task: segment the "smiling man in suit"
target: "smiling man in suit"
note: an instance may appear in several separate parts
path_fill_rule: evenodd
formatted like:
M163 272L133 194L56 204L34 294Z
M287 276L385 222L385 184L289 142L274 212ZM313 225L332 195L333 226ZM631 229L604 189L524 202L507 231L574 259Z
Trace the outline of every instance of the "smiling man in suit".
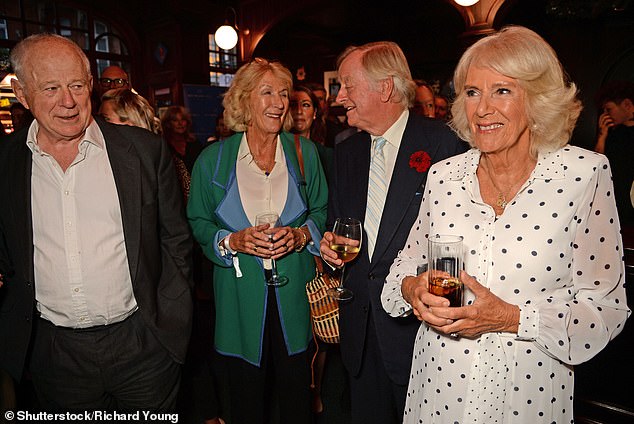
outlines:
M338 70L341 87L336 100L346 108L349 124L362 130L336 146L334 170L329 192L329 222L338 217L353 217L364 223L364 238L359 256L347 265L344 286L354 291L352 300L340 302L340 326L342 358L350 378L352 423L400 424L402 419L415 335L420 324L413 316L405 320L395 320L386 314L381 305L380 294L390 267L398 252L403 246L418 213L428 169L430 164L465 151L467 147L440 121L422 117L407 111L413 102L415 87L405 56L397 44L390 42L377 42L346 49L338 59ZM320 243L321 256L332 266L339 267L344 264L330 247L333 236L328 231Z
M36 34L19 42L9 56L18 80L11 81L17 99L34 114L35 122L0 145L0 259L3 284L0 290L0 366L19 381L26 367L29 371L42 409L51 411L115 410L119 412L174 410L179 381L191 325L191 238L169 149L161 139L140 128L108 124L91 116L92 79L88 59L76 43L54 34Z

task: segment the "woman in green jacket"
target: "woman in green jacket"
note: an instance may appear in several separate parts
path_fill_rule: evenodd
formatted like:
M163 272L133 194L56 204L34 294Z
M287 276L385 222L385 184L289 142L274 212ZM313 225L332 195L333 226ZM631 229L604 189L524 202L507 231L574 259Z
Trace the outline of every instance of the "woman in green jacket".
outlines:
M293 134L282 131L291 127L291 119L288 113L292 79L290 72L279 63L256 59L239 69L223 101L225 122L237 133L224 141L212 144L201 153L193 169L188 208L188 216L194 235L214 264L214 287L216 306L215 349L225 358L228 370L231 423L235 424L268 422L267 410L272 403L271 395L277 394L281 423L310 423L310 370L307 350L311 337L310 317L304 284L315 275L314 257L319 255L318 245L326 218L327 186L315 144L301 137L297 148ZM277 287L266 285L265 271L271 258L276 261L278 273L288 278L288 284ZM268 210L279 214L281 225L273 229L266 225L255 226L255 216Z

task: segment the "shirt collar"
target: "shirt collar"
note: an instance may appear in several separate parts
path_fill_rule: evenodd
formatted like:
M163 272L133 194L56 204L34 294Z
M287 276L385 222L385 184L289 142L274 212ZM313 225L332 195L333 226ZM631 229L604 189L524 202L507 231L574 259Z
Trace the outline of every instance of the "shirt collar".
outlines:
M534 170L529 178L548 180L553 179L562 179L565 175L565 168L562 156L562 148L552 152L544 152L538 154L538 160ZM456 157L457 158L454 168L450 171L449 180L461 180L470 175L475 175L480 159L481 153L477 148L473 148L464 154Z
M105 143L104 136L95 120L91 118L91 122L86 129L85 133L80 145L86 142L90 143L103 150ZM37 135L39 131L39 124L37 120L33 120L30 126L27 134L26 143L30 150L34 153L40 153L41 151L38 145L37 139Z
M255 166L254 160L249 148L247 141L247 132L243 133L238 151L237 159L238 161L247 160L250 165L253 162ZM280 141L280 136L278 135L276 139L275 163L281 163L284 159L282 145Z
M386 144L389 144L397 150L400 148L401 141L406 127L409 115L409 110L405 109L399 117L382 136L382 137L386 139ZM375 141L379 136L371 136L373 146Z

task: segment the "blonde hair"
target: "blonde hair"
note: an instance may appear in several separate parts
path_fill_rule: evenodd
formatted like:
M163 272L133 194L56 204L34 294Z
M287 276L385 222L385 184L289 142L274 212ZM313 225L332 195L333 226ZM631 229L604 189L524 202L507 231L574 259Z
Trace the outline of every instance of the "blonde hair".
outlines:
M256 88L262 78L267 72L271 72L274 76L280 80L287 89L290 97L292 89L292 75L288 69L278 62L274 61L269 61L262 58L256 58L241 67L237 72L229 88L223 98L224 115L225 124L232 130L236 132L245 132L252 118L252 114L250 102L250 95ZM287 109L283 129L289 131L293 125L291 115Z
M102 104L107 101L111 101L113 105L113 110L121 121L139 127L144 128L156 134L161 134L161 122L155 115L154 110L146 99L126 88L108 90L102 97Z
M192 123L192 118L191 114L189 110L183 106L179 105L173 105L168 107L166 111L162 114L161 118L161 122L162 128L164 134L164 138L169 141L174 134L172 123L172 120L177 118L178 113L187 122L186 131L186 138L191 141L195 140L195 136L191 133Z
M412 106L414 101L416 85L412 78L407 60L402 50L396 43L388 41L379 41L365 44L361 46L351 46L345 49L340 55L337 60L337 68L339 69L343 61L352 53L358 51L362 54L361 61L363 69L370 80L375 84L384 79L390 77L393 79L396 97L393 99L408 108Z
M464 53L457 66L454 75L454 84L457 96L451 108L453 118L449 123L460 137L467 141L473 146L473 136L464 107L466 94L464 88L467 73L470 67L478 67L490 69L507 77L515 79L526 93L525 112L529 122L531 153L535 156L538 152L553 151L568 143L582 108L581 102L577 98L577 89L575 84L569 80L553 48L541 37L533 31L521 26L509 26L476 42Z

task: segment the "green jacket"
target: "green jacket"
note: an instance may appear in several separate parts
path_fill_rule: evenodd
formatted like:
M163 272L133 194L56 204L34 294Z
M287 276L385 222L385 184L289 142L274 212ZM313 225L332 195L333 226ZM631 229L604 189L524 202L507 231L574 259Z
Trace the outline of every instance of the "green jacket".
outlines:
M243 277L237 278L231 255L223 256L218 248L218 243L228 234L251 226L242 207L235 171L238 151L243 134L239 133L223 141L212 144L201 153L193 169L187 213L194 236L201 245L206 256L214 262L214 288L216 307L215 347L222 354L241 358L252 364L260 366L268 290L266 285L261 258L239 252L237 256ZM278 273L289 278L289 284L275 289L282 327L288 353L293 354L305 351L311 337L311 328L308 302L305 292L305 284L316 275L313 255L319 255L319 243L326 219L328 193L324 174L315 145L309 140L302 138L301 143L305 172L305 179L300 173L293 135L283 132L281 138L289 175L287 199L281 217L282 225L294 227L308 225L314 243L299 253L293 252L277 260Z

